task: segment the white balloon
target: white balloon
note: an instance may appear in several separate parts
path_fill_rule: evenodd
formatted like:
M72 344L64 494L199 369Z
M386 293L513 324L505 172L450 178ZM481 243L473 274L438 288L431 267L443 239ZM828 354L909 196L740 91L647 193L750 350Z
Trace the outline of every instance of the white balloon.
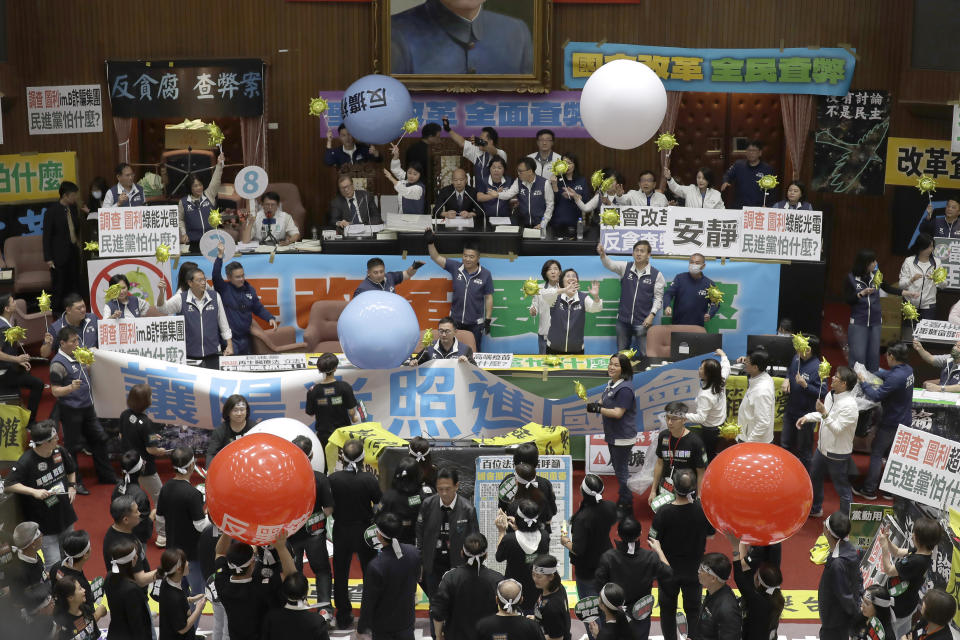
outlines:
M664 118L667 102L665 88L659 77L646 65L635 61L621 59L605 63L589 77L582 91L580 102L580 115L584 126L593 139L607 147L618 149L632 149L646 142L656 133Z
M247 435L259 433L266 433L275 435L291 442L300 435L308 437L312 443L312 453L311 466L315 471L324 472L325 468L325 457L319 440L314 432L300 421L291 418L281 417L263 421L250 430Z

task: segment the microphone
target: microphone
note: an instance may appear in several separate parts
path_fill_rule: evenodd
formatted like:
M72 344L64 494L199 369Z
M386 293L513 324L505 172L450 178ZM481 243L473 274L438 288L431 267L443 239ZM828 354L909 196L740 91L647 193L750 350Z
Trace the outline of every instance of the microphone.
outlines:
M477 214L483 217L484 221L484 232L488 231L487 226L487 218L484 210L480 203L475 200L469 193L465 188L464 192L471 202L475 204L478 209Z
M433 220L434 222L434 228L436 224L436 214L439 213L442 215L443 210L443 206L451 199L456 192L456 189L454 188L445 200L441 203L435 207Z
M260 244L270 245L274 245L278 244L277 241L272 232L272 227L277 223L277 219L272 217L267 217L265 216L262 221L262 225L266 225L266 234Z

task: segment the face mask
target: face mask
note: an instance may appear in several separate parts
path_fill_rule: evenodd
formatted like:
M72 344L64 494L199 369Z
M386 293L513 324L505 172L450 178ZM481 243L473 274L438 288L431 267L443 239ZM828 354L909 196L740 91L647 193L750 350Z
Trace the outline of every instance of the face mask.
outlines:
M951 349L951 358L956 361L960 360L960 348L955 347Z
M698 264L689 264L689 272L694 275L699 274L702 270L702 266Z
M94 199L99 200L101 199L103 194L102 191L96 190L91 192L91 194Z

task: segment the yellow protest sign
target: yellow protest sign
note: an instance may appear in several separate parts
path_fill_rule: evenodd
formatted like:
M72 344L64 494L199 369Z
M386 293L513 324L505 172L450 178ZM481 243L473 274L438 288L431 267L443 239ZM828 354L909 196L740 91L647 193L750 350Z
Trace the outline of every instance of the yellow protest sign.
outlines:
M532 422L506 434L491 438L475 439L473 440L486 446L495 446L504 447L532 441L536 443L541 455L564 455L570 453L569 431L564 426L544 426Z
M29 421L30 412L18 405L8 405L0 404L0 461L15 461L19 459L27 443L26 426Z
M918 139L890 137L887 143L885 181L886 185L917 186L917 180L922 176L935 179L938 191L932 194L936 201L941 189L953 189L960 188L960 152L951 152L949 140Z
M364 465L372 467L376 472L378 458L381 452L387 447L408 447L408 441L395 435L382 427L379 422L367 422L339 428L331 434L325 453L327 469L332 471L336 465L339 450L348 440L357 439L364 443Z
M0 203L18 203L59 199L59 188L62 181L77 182L76 159L76 152L59 152L57 153L22 154L0 155Z
M739 407L748 385L748 377L741 375L732 375L727 377L726 388L728 421L735 421L739 411ZM776 432L782 429L782 422L788 395L782 391L783 378L774 377L775 399L775 415L774 428Z

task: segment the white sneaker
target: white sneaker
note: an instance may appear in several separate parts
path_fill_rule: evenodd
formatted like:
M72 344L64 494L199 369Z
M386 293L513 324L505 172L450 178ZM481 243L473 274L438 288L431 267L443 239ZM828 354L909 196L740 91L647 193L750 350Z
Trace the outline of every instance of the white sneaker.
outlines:
M159 548L165 548L166 546L166 537L164 536L160 536L158 535L155 541L155 546Z

